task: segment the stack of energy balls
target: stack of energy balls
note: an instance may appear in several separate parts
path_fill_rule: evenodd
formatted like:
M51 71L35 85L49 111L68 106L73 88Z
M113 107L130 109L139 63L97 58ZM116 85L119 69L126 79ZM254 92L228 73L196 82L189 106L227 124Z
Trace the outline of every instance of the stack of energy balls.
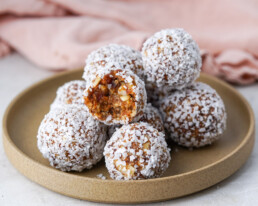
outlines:
M81 171L85 168L89 169L105 156L105 162L111 178L118 180L133 180L159 177L167 170L171 157L166 139L171 139L178 144L190 148L196 148L211 144L220 137L226 127L226 111L222 100L215 90L206 84L194 81L199 77L202 62L198 46L189 34L182 29L167 29L156 33L143 43L142 52L137 51L127 46L112 44L102 47L92 52L87 58L83 76L85 81L76 80L67 83L58 89L56 98L50 107L50 111L44 118L38 130L38 147L44 157L48 159L52 166L63 171Z

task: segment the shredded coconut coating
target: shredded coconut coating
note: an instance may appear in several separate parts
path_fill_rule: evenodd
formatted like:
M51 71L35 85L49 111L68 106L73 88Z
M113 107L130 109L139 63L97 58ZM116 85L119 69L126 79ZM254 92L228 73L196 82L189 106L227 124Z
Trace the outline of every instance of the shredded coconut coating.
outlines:
M170 29L162 30L156 33L145 41L143 45L142 52L143 66L145 70L148 81L156 83L159 88L165 85L172 87L174 89L181 89L190 85L196 80L199 75L202 63L201 58L200 52L197 44L187 32L182 29L176 28L178 29Z
M97 178L104 180L107 178L101 173L97 175Z
M147 79L145 82L145 86L147 94L147 101L149 102L156 107L159 108L160 104L160 100L161 102L165 97L169 96L173 93L174 89L170 87L165 85L166 86L161 87L157 87L156 83L152 82L149 82Z
M37 140L38 148L45 158L49 160L51 166L52 166L63 171L81 171L86 168L89 169L95 164L100 161L103 156L103 152L107 137L106 130L101 123L93 119L83 107L73 105L73 106L58 107L50 111L44 118L38 130Z
M108 75L112 78L111 72L115 70L117 76L121 77L123 79L124 83L131 85L131 89L132 89L135 96L134 97L134 102L136 106L135 111L132 111L132 117L130 118L113 119L111 115L110 115L104 120L98 119L98 117L92 112L91 112L87 106L88 110L95 119L97 119L107 125L127 124L138 120L141 118L144 112L145 107L147 103L147 95L146 93L144 81L143 81L135 74L132 71L128 70L121 70L120 67L113 67L111 68L99 69L96 73L94 79L93 77L91 81L87 81L86 85L86 89L84 92L84 98L88 97L90 90L91 92L105 76ZM117 105L113 105L114 109ZM111 88L111 85L107 85L110 86ZM123 96L122 94L121 97Z
M162 101L160 109L164 120L164 125L170 135L171 138L180 145L188 147L200 147L211 144L221 136L226 128L226 120L227 116L224 104L221 98L214 89L207 85L203 83L198 82L193 85L189 88L174 92L173 94Z
M81 80L75 80L66 83L60 87L58 89L56 93L56 97L54 101L50 106L51 110L56 108L57 107L62 107L65 105L79 105L84 106L83 99L83 92L86 88L86 82Z
M148 103L145 108L143 116L136 122L144 122L149 124L159 131L159 132L163 132L165 134L164 126L163 125L163 121L160 113L157 108L153 107L150 103ZM121 127L123 125L113 125L108 128L108 136L111 137L116 130L116 129Z
M140 123L136 123L125 125L116 131L111 138L107 143L104 150L104 154L107 168L112 179L119 180L130 180L145 179L159 177L163 174L168 167L171 158L170 155L170 150L167 146L167 144L164 137L164 133L160 132L147 123L142 122Z
M143 81L145 77L143 66L142 63L142 57L140 52L135 50L128 46L122 45L113 44L109 44L98 49L89 54L86 60L86 65L84 69L84 71L83 78L87 81L91 81L96 75L98 70L107 68L120 67L120 69L130 70L140 77Z
M145 108L143 116L137 121L140 122L145 122L149 124L159 131L164 133L164 129L163 122L161 115L158 109L154 107L149 103Z

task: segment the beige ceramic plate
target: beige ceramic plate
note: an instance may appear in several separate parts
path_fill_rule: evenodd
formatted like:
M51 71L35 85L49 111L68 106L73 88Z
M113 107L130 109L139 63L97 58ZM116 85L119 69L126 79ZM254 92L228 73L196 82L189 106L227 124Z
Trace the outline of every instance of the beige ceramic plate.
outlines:
M211 186L228 177L241 167L247 159L252 150L254 142L254 118L252 110L247 102L237 91L227 84L215 78L202 74L199 80L208 84L217 90L222 97L225 103L228 115L227 130L221 139L213 145L204 148L191 151L181 147L172 147L172 159L169 167L164 176L156 179L132 181L115 181L110 179L103 161L90 170L86 170L81 173L68 173L62 172L53 168L49 165L48 161L43 158L37 148L36 137L38 127L43 117L49 110L50 103L54 100L56 89L67 81L81 79L82 73L82 69L69 72L63 73L39 82L23 92L19 96L15 98L6 111L3 121L3 138L5 151L10 161L20 172L33 181L49 189L62 194L76 198L99 202L116 203L139 203L166 200L190 194L202 190ZM109 180L105 180L97 179L96 174L103 173Z

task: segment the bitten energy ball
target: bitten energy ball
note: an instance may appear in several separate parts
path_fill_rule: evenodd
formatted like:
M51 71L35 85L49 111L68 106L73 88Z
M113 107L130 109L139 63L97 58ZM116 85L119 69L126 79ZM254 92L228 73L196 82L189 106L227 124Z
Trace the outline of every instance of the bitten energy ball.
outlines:
M106 46L104 46L94 51L90 54L89 55L86 60L86 65L84 69L84 71L83 78L87 81L89 81L96 76L98 70L101 69L117 67L117 66L124 70L130 70L136 74L143 80L144 80L144 71L142 63L142 57L140 52L133 49L127 46L114 44L110 44Z
M164 120L164 126L168 131L172 139L180 145L188 147L199 147L203 146L208 145L217 140L224 131L226 127L226 113L224 104L222 100L216 91L209 86L203 83L196 83L189 88L179 91L174 92L171 96L167 97L161 104L160 110L162 113Z
M148 104L147 104L144 110L144 114L143 115L137 122L144 122L149 124L159 131L165 133L164 127L163 125L163 121L161 116L157 108L153 107L150 103ZM111 137L116 130L116 129L121 127L121 125L113 125L109 127L108 130L109 137Z
M66 107L61 107L51 110L44 118L39 128L37 138L38 148L45 158L49 160L51 166L52 166L63 171L81 171L86 168L89 169L95 164L100 161L103 156L103 150L106 142L106 130L100 123L92 118L87 111L83 109L83 107L70 106Z
M147 97L145 89L144 83L139 77L129 70L114 69L106 69L98 70L98 71L95 77L91 82L87 82L86 89L84 93L84 102L92 116L102 122L108 125L119 124L128 124L129 122L136 121L142 116L147 101Z
M180 89L190 85L194 82L199 75L201 66L202 64L201 57L198 46L189 34L182 29L167 29L156 33L148 39L146 41L143 45L142 52L143 64L147 77L148 81L156 83L159 88L165 85L169 86L174 89Z
M112 179L121 180L128 180L145 179L159 177L165 172L169 165L170 159L170 150L167 146L167 144L164 137L164 133L158 131L148 124L143 122L139 123L136 123L125 125L119 129L114 133L112 137L107 143L104 150L106 165Z
M83 100L83 93L86 88L86 84L85 81L77 80L76 80L65 83L63 86L59 87L56 93L57 94L55 99L51 106L51 109L55 109L54 108L66 105L84 105Z

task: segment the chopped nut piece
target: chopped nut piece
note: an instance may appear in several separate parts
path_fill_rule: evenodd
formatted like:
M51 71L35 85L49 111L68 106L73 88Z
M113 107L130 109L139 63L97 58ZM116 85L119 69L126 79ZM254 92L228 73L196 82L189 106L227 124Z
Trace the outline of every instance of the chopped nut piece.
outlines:
M121 95L125 96L126 94L127 96L126 87L127 86L120 86L118 90L118 94Z
M108 88L103 85L99 85L100 89L103 91L104 91Z
M120 164L120 166L117 162L116 160L115 164L117 169L118 170L124 175L128 177L128 178L133 176L135 171L135 168L130 165L125 166Z
M146 150L150 148L150 142L147 142L143 144L143 149L147 149Z
M136 114L136 110L133 110L131 114L131 116L135 116Z
M130 96L128 95L124 95L126 96L120 96L120 98L122 101L126 101L129 100Z
M101 80L101 79L102 78L98 77L94 80L93 85L94 87L98 85Z
M131 178L134 174L135 170L135 168L130 165L129 164L128 168L130 172L130 173Z

